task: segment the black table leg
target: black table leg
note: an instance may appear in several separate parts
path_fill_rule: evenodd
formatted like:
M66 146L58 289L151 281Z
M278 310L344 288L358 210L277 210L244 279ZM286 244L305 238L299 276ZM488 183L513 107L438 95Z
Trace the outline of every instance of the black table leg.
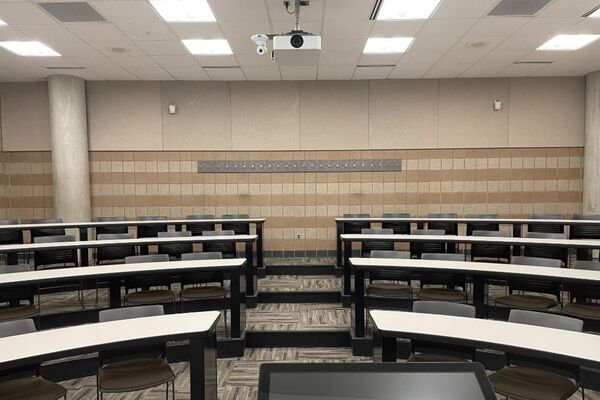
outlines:
M182 231L182 224L175 224L174 227L175 227L175 231Z
M190 338L190 400L217 400L217 361L216 344L217 344L215 327L206 335L197 334Z
M397 362L397 341L395 337L381 337L382 349L382 362Z
M476 318L487 318L487 315L485 307L485 280L484 276L478 275L473 277L473 303L476 309Z
M7 260L7 264L10 265L17 265L18 263L18 252L11 252L6 254Z
M245 255L247 260L245 272L246 284L246 306L252 308L256 307L257 301L257 297L255 291L255 276L253 250L253 242L248 240L245 244Z
M121 282L119 278L114 278L109 280L109 308L117 308L121 307Z
M355 311L355 338L361 338L365 336L365 298L364 293L365 287L364 286L365 271L362 269L355 269L355 289L354 293Z
M256 243L257 263L257 268L260 269L264 268L263 241L263 224L261 223L257 223L256 225L257 245Z
M351 303L351 268L349 259L351 258L352 252L352 241L345 241L343 244L344 251L343 270L343 284L342 303L344 307L349 307Z
M517 223L516 223L514 224L513 225L513 237L520 238L521 236L521 232L522 228L521 224ZM515 256L520 256L521 254L521 247L517 245L514 245L513 248L512 255Z
M148 255L149 253L149 245L140 245L139 247L140 251L140 255Z
M87 248L81 248L80 251L81 262L81 266L89 266L89 249ZM88 228L86 227L80 227L79 230L80 241L87 241L88 239Z
M240 293L240 272L238 268L230 272L230 302L231 324L231 338L241 338L241 315L240 308L241 304Z
M338 268L342 268L343 266L343 244L342 240L340 236L344 232L343 223L339 221L336 221L336 259L337 257L336 263L336 267Z

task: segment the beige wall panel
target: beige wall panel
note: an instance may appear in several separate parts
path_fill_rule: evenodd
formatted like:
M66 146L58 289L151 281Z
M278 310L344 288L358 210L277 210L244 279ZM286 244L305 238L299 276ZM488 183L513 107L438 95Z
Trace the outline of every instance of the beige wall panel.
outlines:
M419 148L437 148L438 110L438 80L376 80L370 82L369 93L369 147L373 149L396 148L400 149Z
M300 121L301 149L305 150L316 149L368 149L368 81L307 81L300 83Z
M231 130L231 111L230 84L226 82L162 82L162 114L164 150L228 150L232 149ZM168 115L168 106L171 102L177 105L177 115Z
M511 79L510 91L511 95L510 114L509 147L536 147L549 146L556 147L584 145L585 116L585 78L573 77L565 77L563 78L519 78Z
M279 150L298 149L300 145L299 116L299 82L236 82L231 84L232 131L233 149L240 150Z
M88 127L90 150L162 150L162 144L160 82L88 82L86 88L87 93Z
M443 148L471 148L494 147L506 147L508 140L509 102L509 79L445 79L439 81L439 114L438 147ZM493 100L501 100L503 105L501 111L493 111Z
M46 82L38 82L34 83L7 83L0 85L0 99L2 122L2 141L4 151L31 151L50 150L50 132L48 87Z

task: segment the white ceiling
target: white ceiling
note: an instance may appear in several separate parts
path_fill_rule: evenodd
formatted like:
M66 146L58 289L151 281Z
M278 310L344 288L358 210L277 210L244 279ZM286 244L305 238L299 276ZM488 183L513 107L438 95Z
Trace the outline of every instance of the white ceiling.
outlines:
M0 18L9 25L0 27L0 40L39 40L60 53L64 57L21 57L0 49L0 81L22 81L43 79L52 74L66 73L92 80L252 80L383 79L528 76L579 76L600 69L600 41L580 50L571 52L535 52L536 48L555 35L561 33L581 33L600 34L600 19L581 18L583 14L600 5L600 0L553 0L534 17L489 17L485 15L501 0L441 0L440 5L429 20L415 21L370 21L369 17L375 0L311 0L310 7L303 7L301 14L304 29L322 35L322 56L318 67L278 67L266 56L258 56L249 37L256 33L279 33L289 31L293 25L293 17L285 12L281 0L208 0L218 23L165 23L146 0L92 0L88 2L109 22L61 23L30 0L0 0ZM406 53L393 55L363 55L362 51L368 37L415 36L415 41ZM191 56L181 44L180 39L225 37L234 51L234 56ZM486 46L475 49L468 48L468 43L486 41ZM552 64L514 64L523 61L552 61ZM84 67L84 69L50 69L46 67ZM110 49L117 47L125 49L125 53L116 53Z

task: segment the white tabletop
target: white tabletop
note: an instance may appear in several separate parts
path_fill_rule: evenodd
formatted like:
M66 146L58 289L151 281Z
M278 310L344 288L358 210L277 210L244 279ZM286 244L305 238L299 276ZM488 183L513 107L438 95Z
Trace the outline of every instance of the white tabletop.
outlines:
M429 222L433 223L438 222L471 223L487 223L510 224L549 224L572 225L600 225L600 220L558 219L534 219L512 218L470 218L466 217L444 218L413 217L401 218L375 217L351 218L337 217L334 221L347 223L356 222L414 222L416 223L421 222L425 223Z
M182 337L190 334L207 332L213 327L220 317L220 312L216 311L182 313L89 324L42 331L20 335L0 338L0 365L21 360L42 358L47 359L53 355L62 356L92 349L97 348L110 344L154 338L173 337Z
M112 276L124 276L133 274L159 272L169 271L174 273L193 272L197 270L208 269L228 269L241 268L246 264L246 259L235 258L237 259L197 260L144 263L103 265L90 267L68 268L61 268L42 270L0 274L0 287L5 286L13 286L27 284L38 284L51 281L73 279L97 279Z
M214 219L182 219L160 220L136 220L114 221L105 221L99 222L95 221L52 223L42 223L38 224L30 223L26 224L0 225L0 230L28 229L43 228L66 228L89 227L114 226L121 226L126 225L130 226L143 225L180 225L206 223L215 223L219 224L226 223L245 223L258 224L263 223L267 220L263 218L231 219L216 218Z
M600 364L600 335L591 334L513 323L502 321L409 312L394 311L372 310L370 314L377 329L391 336L405 337L409 338L413 335L425 335L431 339L436 337L462 340L473 343L479 343L479 347L487 345L493 349L520 349L552 354L572 360L584 361L588 364Z
M133 246L161 244L179 244L192 243L215 242L244 242L255 241L258 235L228 235L226 236L197 236L175 237L161 237L101 240L74 241L68 242L34 243L18 244L0 245L0 253L11 252L19 252L42 250L81 248L95 248L113 246L125 246L129 245Z
M392 234L383 235L377 234L341 234L340 236L343 241L352 241L356 242L371 241L412 242L434 242L457 243L482 244L495 245L542 245L572 248L600 248L600 240L594 239L562 239L540 238L502 237L474 236L440 235L426 235Z
M508 275L548 278L563 281L577 282L577 281L600 284L600 271L566 268L558 268L513 264L478 262L456 261L409 259L360 258L350 258L350 263L357 268L367 269L388 268L409 269L415 271L421 270L426 271L432 270L441 271L457 272L475 275L479 275L510 276Z

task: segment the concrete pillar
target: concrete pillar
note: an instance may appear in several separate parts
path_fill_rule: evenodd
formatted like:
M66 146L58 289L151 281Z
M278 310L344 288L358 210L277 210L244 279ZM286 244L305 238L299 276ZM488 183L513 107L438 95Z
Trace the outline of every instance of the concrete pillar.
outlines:
M49 94L51 137L55 216L62 219L66 222L90 221L91 217L87 123L86 110L85 81L77 77L62 75L49 76Z

